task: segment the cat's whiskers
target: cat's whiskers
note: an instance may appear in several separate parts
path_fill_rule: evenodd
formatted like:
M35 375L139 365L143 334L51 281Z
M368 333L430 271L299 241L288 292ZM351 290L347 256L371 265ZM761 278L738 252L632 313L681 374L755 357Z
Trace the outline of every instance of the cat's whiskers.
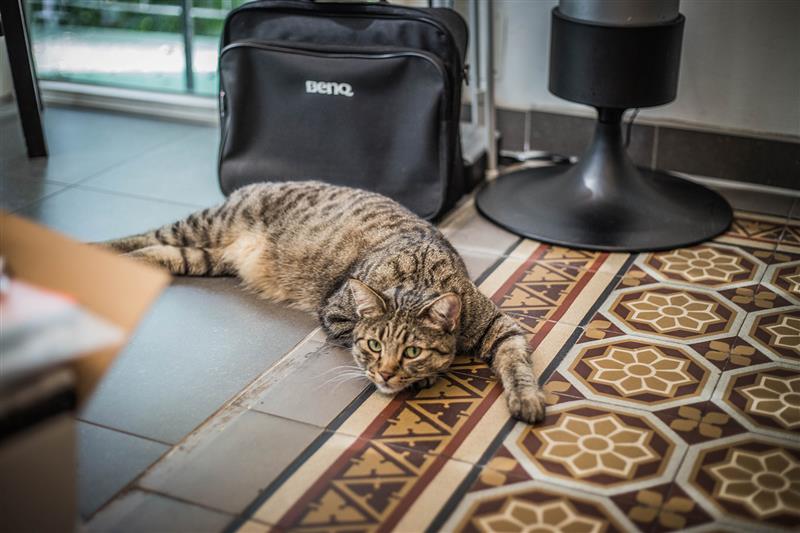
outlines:
M339 375L335 376L318 385L314 390L318 390L329 385L333 385L333 390L335 390L341 385L350 381L355 381L360 379L364 379L368 381L366 375L362 372L357 373Z
M352 371L350 372L342 373L331 377L326 380L319 385L324 386L332 383L343 382L353 379L357 378L366 377L363 371L356 372Z
M318 378L322 377L335 372L352 371L361 371L360 367L353 365L341 365L339 366L333 367L318 374L315 376Z

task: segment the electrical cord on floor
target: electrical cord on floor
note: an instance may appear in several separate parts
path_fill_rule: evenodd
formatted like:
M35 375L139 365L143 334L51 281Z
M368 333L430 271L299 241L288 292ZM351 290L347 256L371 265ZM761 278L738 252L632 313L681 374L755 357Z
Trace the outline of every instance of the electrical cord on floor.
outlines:
M531 164L539 167L543 163L555 165L568 164L573 164L577 162L577 157L573 156L566 156L559 154L546 151L534 150L501 150L499 154L498 161L499 165L503 167L507 167L506 170L512 169L523 168ZM626 149L630 146L632 127L636 119L640 110L639 108L634 108L625 125L626 131L624 145Z
M626 129L625 148L629 147L631 136L631 132L632 126L639 112L639 108L635 108L631 114L628 120Z

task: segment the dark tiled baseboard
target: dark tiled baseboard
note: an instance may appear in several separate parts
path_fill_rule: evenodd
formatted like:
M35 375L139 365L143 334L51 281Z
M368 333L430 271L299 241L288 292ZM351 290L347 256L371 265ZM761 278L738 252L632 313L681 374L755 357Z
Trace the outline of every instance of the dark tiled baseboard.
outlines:
M700 131L668 126L658 126L633 123L629 153L637 165L770 186L796 189L800 189L800 138L794 141L769 139L717 132ZM590 142L594 128L594 119L585 117L537 111L529 111L527 136L530 149L579 156ZM525 112L500 108L497 112L497 125L502 135L503 149L522 150L526 137L526 125Z

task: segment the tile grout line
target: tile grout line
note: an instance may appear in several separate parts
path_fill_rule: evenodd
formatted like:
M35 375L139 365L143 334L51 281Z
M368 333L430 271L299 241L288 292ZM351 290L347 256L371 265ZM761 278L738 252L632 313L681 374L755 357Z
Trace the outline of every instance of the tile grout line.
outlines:
M318 448L317 443L320 447L333 435L341 435L352 438L362 439L362 437L339 431L341 424L336 423L341 417L344 422L363 402L359 402L359 398L368 399L375 390L368 387L360 392L324 429L311 444L302 451L261 493L223 530L227 533L233 533L244 523L252 518L258 508L268 498L267 494L271 492L271 487L289 471L293 471L302 466L308 458L306 454L313 449L310 453L315 453ZM478 278L485 278L492 274L505 259L501 257L493 264L486 268ZM521 237L506 250L512 251L522 241ZM280 485L286 480L281 480Z
M139 484L144 477L177 450L181 448L191 437L197 434L213 420L227 410L234 408L240 408L246 411L252 411L238 404L239 400L266 374L270 373L273 369L298 347L314 336L320 328L315 328L295 345L275 363L247 384L236 394L225 402L216 410L176 443L171 445L158 459L142 470L122 488L115 493L91 514L87 516L86 523L118 499L134 489L142 490L145 488ZM204 506L195 502L190 502L199 506Z
M176 501L189 505L226 515L228 517L233 517L234 515L228 511L210 506L206 504L196 502L177 496L149 488L141 487L134 487L126 492L131 492L132 490L136 490L147 493L156 495L160 497Z
M55 196L67 191L72 188L72 185L58 183L65 186L61 189L44 195L15 209L10 211L12 213L19 213L24 210L29 208L47 199Z
M43 196L18 208L11 211L13 213L19 213L45 201L46 200L73 190L83 191L99 193L124 198L135 198L141 200L182 207L188 207L201 210L203 206L196 204L192 204L128 193L126 193L84 185L81 183L68 184L62 189Z
M73 183L72 185L76 186L81 185L87 181L96 177L101 174L130 162L150 152L163 148L167 148L183 140L200 135L196 132L188 135L182 135L176 134L163 143L154 143L135 154L126 157L116 162Z
M171 146L181 141L199 135L198 131L187 136L175 136L164 144L154 144L135 154L117 161L71 183L43 178L43 182L48 182L56 184L65 185L63 189L43 196L10 212L17 213L33 206L47 199L74 189L91 190L95 192L103 192L125 197L135 197L140 199L153 200L153 198L105 190L91 187L84 184L85 182L113 169L128 163L145 154L154 150ZM202 206L197 205L158 199L157 201L178 205L201 208ZM21 159L26 156L21 156L17 159Z
M101 188L89 185L75 184L69 188L72 189L76 189L122 197L132 198L184 207L189 207L197 209L203 209L203 205L189 203L152 197L139 194L116 191Z
M133 437L166 446L170 448L177 445L166 441L159 440L151 437L141 435L128 431L119 429L83 418L79 416L75 416L75 420L80 422L110 431Z

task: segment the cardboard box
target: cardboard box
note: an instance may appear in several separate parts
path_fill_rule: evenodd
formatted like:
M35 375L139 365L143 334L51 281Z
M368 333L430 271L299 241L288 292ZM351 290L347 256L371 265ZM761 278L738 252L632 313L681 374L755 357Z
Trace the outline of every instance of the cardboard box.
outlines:
M84 403L147 310L169 282L169 275L162 271L73 240L16 216L0 211L0 252L13 276L39 286L70 294L85 308L119 326L125 333L125 340L113 347L81 356L69 364L77 378L78 405ZM79 521L76 502L76 453L74 420L71 415L62 413L0 440L0 511L4 531L69 531L75 529Z

